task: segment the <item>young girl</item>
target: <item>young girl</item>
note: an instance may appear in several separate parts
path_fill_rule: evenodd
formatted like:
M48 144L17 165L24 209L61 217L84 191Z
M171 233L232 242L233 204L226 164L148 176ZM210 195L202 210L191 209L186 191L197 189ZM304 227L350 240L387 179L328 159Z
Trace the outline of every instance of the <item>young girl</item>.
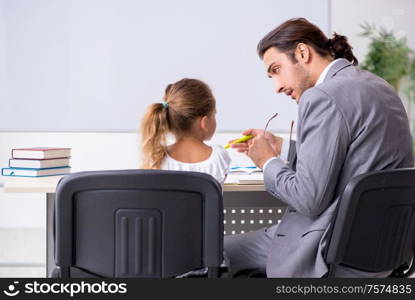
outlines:
M219 183L223 184L229 169L230 158L225 149L219 146L208 146L203 142L211 139L216 129L215 108L216 101L208 85L197 79L183 79L175 83L168 85L162 101L150 105L142 121L141 128L143 162L141 168L155 169L193 171L207 173L213 176ZM168 146L166 144L166 138L169 133L173 134L175 138L175 143Z

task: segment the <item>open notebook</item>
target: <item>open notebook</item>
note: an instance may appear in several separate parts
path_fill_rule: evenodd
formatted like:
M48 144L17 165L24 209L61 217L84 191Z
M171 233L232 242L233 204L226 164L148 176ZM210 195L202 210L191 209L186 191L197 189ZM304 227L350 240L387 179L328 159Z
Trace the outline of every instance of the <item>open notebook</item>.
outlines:
M263 173L261 169L256 167L234 167L232 168L231 168L229 173L225 181L225 184L263 184Z
M231 167L230 169L230 173L228 174L248 174L261 173L262 171L263 170L255 166L249 166L241 167L237 166L235 167Z

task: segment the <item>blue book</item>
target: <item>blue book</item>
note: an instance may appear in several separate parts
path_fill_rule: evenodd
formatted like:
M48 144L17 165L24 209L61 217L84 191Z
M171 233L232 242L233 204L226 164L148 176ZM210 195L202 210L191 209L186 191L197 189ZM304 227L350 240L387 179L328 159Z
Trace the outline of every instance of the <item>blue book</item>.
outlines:
M70 173L70 167L68 166L64 166L66 167L48 168L35 169L23 168L2 168L2 176L6 176L27 177L42 177L47 176L64 175Z

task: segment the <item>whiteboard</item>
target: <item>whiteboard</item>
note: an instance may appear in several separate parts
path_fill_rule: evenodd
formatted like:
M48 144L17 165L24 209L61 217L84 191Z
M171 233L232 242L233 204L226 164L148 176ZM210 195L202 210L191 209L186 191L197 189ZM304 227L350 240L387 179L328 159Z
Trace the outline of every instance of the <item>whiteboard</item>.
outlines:
M320 27L326 34L329 30L329 0L280 1L276 0L208 0L143 1L133 0L0 0L0 92L2 111L0 130L38 131L136 131L146 107L151 103L160 101L166 85L185 77L201 79L210 85L217 100L217 132L239 131L250 127L263 128L267 119L276 112L280 114L270 125L271 129L285 131L289 129L290 122L297 118L297 104L285 95L276 95L271 80L266 76L264 67L256 52L257 43L267 33L285 20L295 17L305 17Z

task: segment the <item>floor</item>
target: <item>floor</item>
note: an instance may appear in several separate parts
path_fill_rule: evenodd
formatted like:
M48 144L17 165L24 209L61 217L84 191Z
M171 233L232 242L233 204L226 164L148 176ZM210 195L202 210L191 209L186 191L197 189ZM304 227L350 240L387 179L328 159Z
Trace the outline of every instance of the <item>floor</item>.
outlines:
M45 228L0 228L0 239L1 243L0 252L0 277L45 277L45 243Z
M0 252L0 277L45 277L45 255L46 251L45 246L45 228L0 228L0 239L1 243ZM415 279L415 274L411 277Z

